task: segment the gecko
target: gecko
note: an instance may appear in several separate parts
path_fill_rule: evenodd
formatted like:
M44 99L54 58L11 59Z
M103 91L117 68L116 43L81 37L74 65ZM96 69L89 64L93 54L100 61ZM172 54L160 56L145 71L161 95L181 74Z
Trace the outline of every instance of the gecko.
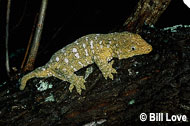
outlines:
M104 78L107 79L109 78L113 80L113 74L116 74L117 72L112 66L114 62L113 58L124 59L138 55L147 54L152 51L152 46L145 41L140 35L128 32L120 32L122 33L114 32L116 33L102 34L92 34L86 35L78 39L74 42L64 47L56 52L44 66L36 68L35 70L29 73L22 77L21 81L20 90L24 90L26 84L29 79L36 77L40 78L53 76L61 80L66 81L70 83L69 90L71 93L75 86L77 92L81 95L82 89L86 91L85 82L86 82L83 76L78 76L74 73L82 68L94 63L97 65L103 75Z

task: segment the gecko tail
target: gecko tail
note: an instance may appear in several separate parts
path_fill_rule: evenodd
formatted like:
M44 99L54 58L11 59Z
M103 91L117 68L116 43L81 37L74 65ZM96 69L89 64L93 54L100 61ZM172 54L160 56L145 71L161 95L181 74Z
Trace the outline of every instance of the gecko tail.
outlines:
M44 67L40 67L31 72L23 76L20 83L21 83L20 87L19 88L20 90L24 90L25 87L28 80L35 77L46 77L47 75L47 71Z
M20 84L21 82L21 84L19 88L21 89L19 90L24 90L25 87L28 80L34 77L34 75L32 71L31 73L29 73L22 77ZM33 76L32 77L32 75L33 75Z

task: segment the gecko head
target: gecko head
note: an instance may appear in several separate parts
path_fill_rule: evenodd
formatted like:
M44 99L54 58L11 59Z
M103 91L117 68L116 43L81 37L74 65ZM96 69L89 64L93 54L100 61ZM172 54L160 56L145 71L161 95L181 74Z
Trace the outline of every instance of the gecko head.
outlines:
M142 39L140 35L136 34L130 34L130 38L128 35L128 38L125 39L125 43L124 41L122 45L122 42L121 45L120 43L121 47L120 49L122 50L117 50L118 58L120 59L132 57L136 55L148 54L149 53L152 51L152 46L149 44L143 39Z

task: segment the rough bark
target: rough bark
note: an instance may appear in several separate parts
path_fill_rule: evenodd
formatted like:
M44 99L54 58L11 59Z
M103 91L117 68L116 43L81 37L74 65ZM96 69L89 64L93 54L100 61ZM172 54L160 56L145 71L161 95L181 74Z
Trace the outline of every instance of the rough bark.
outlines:
M190 28L182 28L177 32L175 33L167 31L163 31L152 29L147 30L147 33L142 35L144 39L148 41L153 46L153 50L149 55L137 56L124 60L113 59L115 60L113 67L117 69L118 73L114 75L114 80L105 80L101 73L95 65L91 65L94 69L93 73L87 78L86 86L87 90L83 91L81 97L74 89L71 94L68 89L69 85L67 82L63 82L55 78L40 79L36 78L29 80L26 89L23 91L15 90L19 85L16 87L2 87L0 93L0 125L14 125L21 126L25 125L36 126L48 126L46 125L55 126L59 125L64 126L71 126L98 123L102 123L102 125L130 125L141 124L139 117L140 113L145 112L143 113L158 112L169 113L169 115L180 114L189 116L190 112L189 101L190 103L190 56L190 44L189 46L190 38ZM36 90L35 84L39 86L40 81L51 84L53 84L53 88L41 92ZM177 124L183 122L151 122L147 121L142 124L146 124L150 123L158 125ZM86 67L76 73L84 76ZM54 101L45 101L54 96ZM11 84L8 86L13 86L17 84Z
M136 8L135 9L134 13L131 14L131 15L126 21L123 26L125 27L125 30L138 33L141 31L142 31L142 27L145 25L149 25L150 26L155 24L161 15L166 9L170 3L172 1L170 0L139 0L139 1Z

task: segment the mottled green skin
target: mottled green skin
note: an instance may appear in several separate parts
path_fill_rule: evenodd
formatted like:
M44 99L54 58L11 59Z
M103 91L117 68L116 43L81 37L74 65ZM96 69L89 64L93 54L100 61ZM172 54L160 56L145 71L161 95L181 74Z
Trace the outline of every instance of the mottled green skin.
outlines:
M128 58L136 55L147 54L152 51L152 46L150 45L137 34L126 32L121 33L99 34L92 34L84 36L78 39L74 42L59 50L52 56L49 62L45 65L36 69L30 73L25 75L22 79L20 88L22 91L25 87L28 80L34 77L48 77L53 76L62 80L67 81L71 83L69 89L72 93L73 88L76 87L77 93L81 94L82 89L86 89L84 84L85 82L83 76L77 76L74 72L90 64L94 63L98 66L102 73L105 79L110 78L113 80L113 76L112 73L117 73L113 67L112 69L113 60L108 63L113 57L120 58L118 59Z

